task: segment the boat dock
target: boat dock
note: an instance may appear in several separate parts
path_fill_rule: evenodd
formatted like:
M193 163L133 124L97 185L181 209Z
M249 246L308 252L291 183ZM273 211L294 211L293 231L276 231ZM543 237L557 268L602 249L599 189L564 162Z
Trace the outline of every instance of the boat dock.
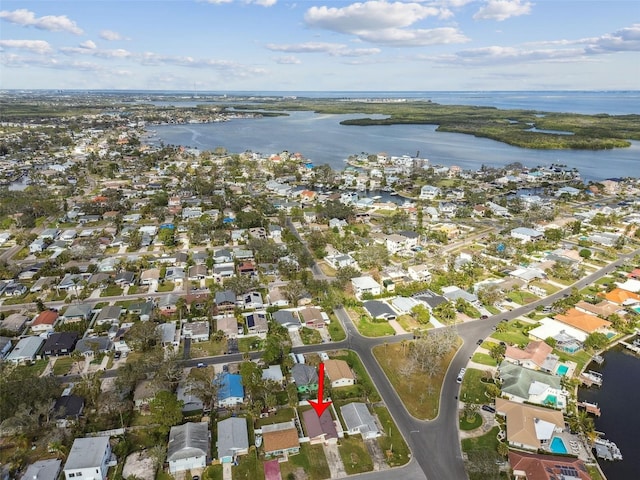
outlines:
M587 411L586 412L594 415L599 417L601 415L601 411L597 404L589 402L583 401L579 402L576 403L579 408L583 408Z
M623 460L621 453L619 449L615 443L608 440L601 438L597 438L594 443L594 447L596 451L596 455L598 458L610 461L619 460Z
M601 373L593 371L594 370L589 370L580 374L579 379L584 384L589 387L593 385L600 386L602 385L603 378Z
M640 342L636 339L632 344L623 341L618 342L625 347L627 349L635 353L640 355Z

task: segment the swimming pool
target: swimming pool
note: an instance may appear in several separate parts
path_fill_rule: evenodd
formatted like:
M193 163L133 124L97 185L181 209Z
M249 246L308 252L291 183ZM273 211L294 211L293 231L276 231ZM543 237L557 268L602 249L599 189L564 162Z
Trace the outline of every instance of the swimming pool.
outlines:
M640 306L635 306L637 307L632 307L632 311L633 310L638 313L640 313Z
M558 437L553 437L553 438L550 444L550 451L553 453L566 454L569 452L568 451L562 439Z
M544 405L550 405L555 407L557 403L557 396L549 394L547 396L543 402Z
M556 370L556 374L557 374L561 376L565 376L567 373L569 369L570 368L566 365L560 365Z

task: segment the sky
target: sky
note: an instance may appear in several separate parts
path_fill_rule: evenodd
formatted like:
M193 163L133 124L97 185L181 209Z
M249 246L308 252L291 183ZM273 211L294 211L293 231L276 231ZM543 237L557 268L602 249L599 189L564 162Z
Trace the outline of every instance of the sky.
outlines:
M76 0L21 1L3 0L0 4L0 89L72 89L175 90L200 92L247 91L461 91L496 90L640 90L640 0L364 0L359 2L334 0Z

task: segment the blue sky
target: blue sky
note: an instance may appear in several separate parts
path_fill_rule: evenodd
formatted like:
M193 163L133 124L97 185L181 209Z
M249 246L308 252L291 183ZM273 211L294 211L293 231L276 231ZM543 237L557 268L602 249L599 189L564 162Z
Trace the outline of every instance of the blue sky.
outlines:
M433 90L593 90L640 89L640 3L636 0L450 0L404 1L382 0L356 2L332 0L125 0L21 1L3 0L0 6L0 89L116 89L220 91Z

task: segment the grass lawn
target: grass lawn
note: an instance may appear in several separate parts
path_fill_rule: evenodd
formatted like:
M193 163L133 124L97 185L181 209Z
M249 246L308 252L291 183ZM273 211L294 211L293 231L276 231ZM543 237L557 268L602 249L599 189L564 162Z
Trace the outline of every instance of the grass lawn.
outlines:
M472 361L483 365L492 366L497 366L497 362L490 355L483 353L475 353L472 358Z
M106 297L122 295L123 291L123 290L120 286L116 285L110 285L100 292L100 296L102 297Z
M381 448L386 454L386 460L388 465L392 467L403 465L408 463L410 453L409 449L396 425L385 406L374 407L374 411L378 418L382 426L384 426L386 434L377 439Z
M359 331L363 336L370 337L390 336L395 334L395 330L386 322L373 322L367 317L363 315L360 319L354 322Z
M223 480L223 468L221 464L216 465L208 466L204 471L202 475L202 480Z
M57 359L53 367L53 371L54 375L64 375L70 372L73 363L76 361L70 357L63 357Z
M505 328L505 331L497 331L492 334L491 337L504 342L517 345L528 344L530 340L527 335L523 333L523 327L526 326L522 321L515 320L517 321L511 321L506 323L506 327L498 327L501 328ZM501 325L505 325L504 321Z
M499 427L497 425L484 435L477 437L463 439L461 443L463 452L467 452L475 450L482 450L492 452L496 452L498 443L497 435L499 431Z
M239 457L239 462L237 466L232 467L232 476L233 480L263 480L265 477L263 463L258 458L256 447L250 447L248 455L243 455Z
M141 288L137 285L131 285L130 287L129 285L128 292L126 292L130 295L133 295L138 293L138 290Z
M550 295L560 290L560 288L554 285L550 284L546 282L538 281L534 281L530 283L530 285L541 288L546 291L547 295Z
M300 336L302 340L305 345L318 344L322 342L322 336L318 330L304 327L300 331Z
M300 454L289 456L289 461L280 464L282 479L287 480L289 473L295 473L300 467L305 471L307 480L322 480L327 479L331 476L328 464L321 445L311 445L307 443L300 444Z
M409 413L419 419L428 420L435 418L438 414L440 394L443 379L448 366L455 353L456 349L440 359L440 368L438 373L431 378L418 369L407 376L400 373L401 369L407 362L408 346L403 347L401 343L400 344L382 345L374 347L373 352L392 385L402 400Z
M507 298L518 304L523 305L527 304L539 299L538 297L529 292L525 291L514 291L507 294Z
M193 342L191 345L191 351L190 349L191 358L196 358L208 356L213 356L222 355L226 351L227 343L225 339L218 341L210 340L206 342Z
M460 430L467 431L473 430L481 426L483 422L481 414L476 414L471 422L468 422L466 417L463 413L459 421L459 426Z
M256 428L260 428L264 426L264 425L268 425L290 421L294 418L294 409L290 407L286 407L278 410L275 415L270 416L265 418L256 418L255 420Z
M13 257L14 260L22 260L29 256L30 252L28 247L24 247L18 251Z
M33 376L39 376L43 373L45 369L48 364L48 360L36 360L33 364L29 365L19 365L16 369L25 369L29 372L28 375Z
M174 283L169 281L165 281L164 283L158 285L157 290L157 292L171 292L175 289L175 285Z
M348 350L344 350L337 354L331 357L335 359L341 359L347 362L347 363L354 373L356 378L356 385L358 385L368 392L368 398L370 402L377 402L381 400L377 390L373 384L359 357L355 352Z
M487 384L481 381L484 376L484 371L476 369L468 368L465 373L461 389L460 400L466 403L474 403L481 404L486 402L489 400L485 393Z
M325 262L324 261L320 261L316 263L320 268L324 275L331 277L335 277L336 273L336 271Z
M263 341L258 337L244 337L238 339L238 348L240 352L248 352L258 350L262 348Z
M501 311L496 307L492 305L491 305L484 307L493 315L497 315L501 313Z
M350 437L348 438L343 438L340 442L339 451L347 474L350 475L360 473L368 472L373 470L373 463L364 444L363 440L359 437Z
M59 296L54 288L49 293L46 298L45 301L64 301L67 296L67 292L65 291L60 292Z
M9 297L4 300L3 305L16 305L26 303L31 303L36 301L38 297L38 293L28 293L24 295L19 297Z
M344 340L346 337L344 330L340 322L336 319L335 315L331 315L331 322L327 326L331 339L336 342Z
M401 315L397 320L400 325L405 331L409 332L413 332L417 328L425 327L424 325L419 323L410 315Z
M582 370L591 360L591 355L583 350L579 351L574 354L570 354L556 349L552 352L560 357L558 358L562 361L572 361L577 363L576 372L582 371Z

